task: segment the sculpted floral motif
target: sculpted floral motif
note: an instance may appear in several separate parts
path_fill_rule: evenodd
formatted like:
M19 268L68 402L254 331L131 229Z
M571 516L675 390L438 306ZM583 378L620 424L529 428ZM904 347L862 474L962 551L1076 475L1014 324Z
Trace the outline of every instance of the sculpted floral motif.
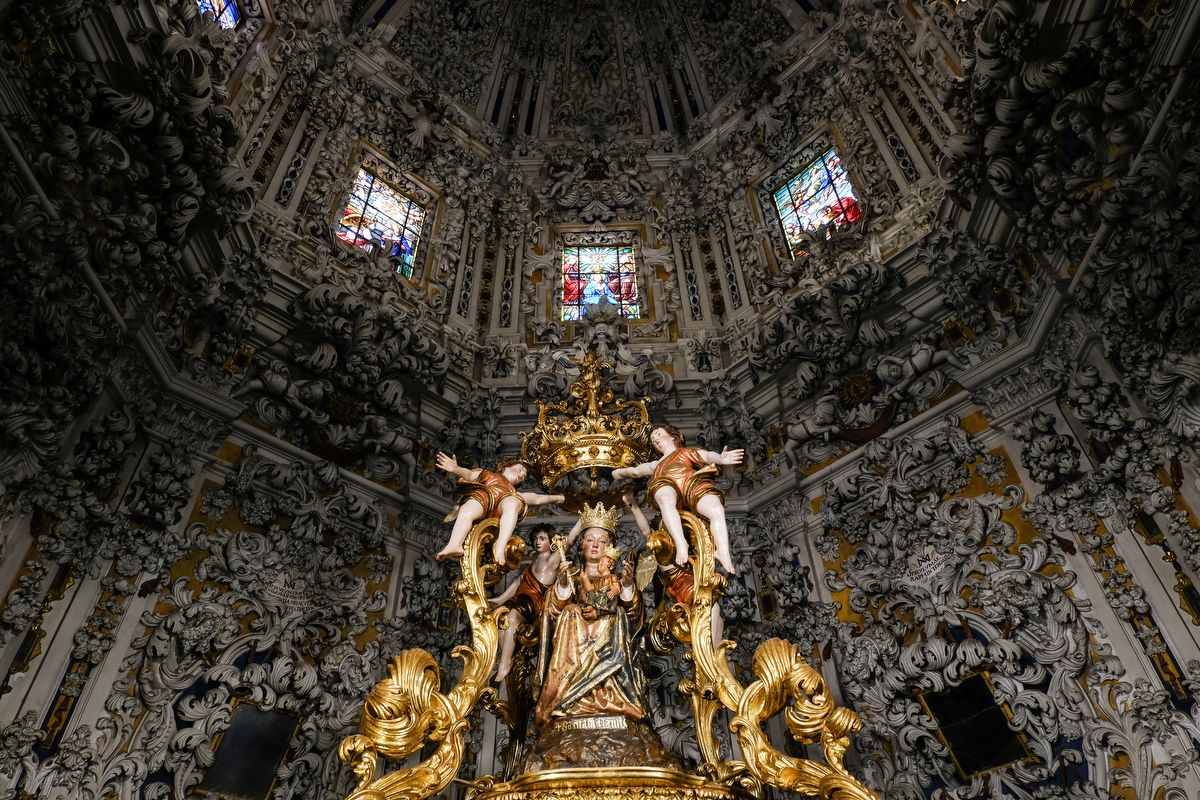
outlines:
M858 741L874 778L904 797L921 797L936 780L953 787L964 797L981 796L986 782L976 777L962 784L953 775L948 752L936 735L936 722L921 709L909 692L938 692L986 668L998 700L1011 708L1012 726L1026 735L1037 763L1015 763L995 773L993 780L1016 787L1033 787L1081 760L1081 751L1061 746L1081 725L1081 690L1073 682L1089 660L1088 632L1081 613L1088 607L1070 595L1075 576L1062 570L1063 558L1044 537L1018 546L1018 532L1004 517L1021 502L1021 490L1009 484L998 494L955 495L965 487L964 478L984 463L980 450L949 421L942 431L927 438L872 442L856 475L828 487L821 513L827 526L854 533L851 554L825 573L825 584L832 590L848 590L849 608L862 617L863 634L844 642L843 674L848 695L855 698L866 727Z
M814 390L818 379L827 372L843 372L858 364L868 347L890 343L898 331L867 318L865 313L890 285L895 276L880 264L867 262L860 265L829 284L805 286L788 304L781 319L762 335L754 347L750 361L758 369L773 370L795 358L813 367L811 372L800 377L799 395L805 396Z

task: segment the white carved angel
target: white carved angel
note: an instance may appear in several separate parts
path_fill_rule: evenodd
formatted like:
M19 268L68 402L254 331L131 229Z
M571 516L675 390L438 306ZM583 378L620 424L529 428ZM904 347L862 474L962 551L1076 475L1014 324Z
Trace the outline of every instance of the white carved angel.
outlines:
M363 418L360 429L364 444L377 455L385 455L393 457L405 467L405 476L406 484L412 483L417 465L415 454L416 444L399 427L393 426L385 416L377 414L369 414Z
M283 403L292 409L300 419L311 418L320 425L328 418L317 408L333 388L327 381L321 380L296 381L291 379L287 366L282 361L274 360L265 367L259 366L252 368L238 388L231 393L231 398L237 399L257 391Z
M404 112L409 118L409 124L402 130L406 137L415 147L423 147L426 143L446 138L443 130L445 119L444 108L436 94L417 91L400 102Z
M819 398L808 416L797 414L788 423L785 428L786 441L783 447L783 452L787 460L794 468L800 466L795 452L801 445L819 437L826 442L841 432L837 411L835 396L828 394Z
M935 337L923 338L914 338L910 354L904 357L888 356L881 357L875 365L876 376L889 387L883 393L883 399L890 399L905 392L915 381L935 368L947 363L960 369L966 369L970 363L961 358L952 349L937 349Z

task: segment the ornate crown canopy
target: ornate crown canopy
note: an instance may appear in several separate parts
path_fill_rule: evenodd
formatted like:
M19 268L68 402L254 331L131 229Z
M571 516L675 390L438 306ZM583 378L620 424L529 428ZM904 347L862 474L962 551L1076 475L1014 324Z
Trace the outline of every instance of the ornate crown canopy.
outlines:
M593 479L597 477L597 470L602 467L612 469L635 465L650 458L649 440L650 424L646 398L634 401L616 401L612 391L601 384L601 370L611 364L589 351L580 362L580 375L569 387L570 399L549 405L538 400L538 421L533 430L524 435L520 456L521 461L538 470L546 487L550 488L568 473L583 469L591 469Z

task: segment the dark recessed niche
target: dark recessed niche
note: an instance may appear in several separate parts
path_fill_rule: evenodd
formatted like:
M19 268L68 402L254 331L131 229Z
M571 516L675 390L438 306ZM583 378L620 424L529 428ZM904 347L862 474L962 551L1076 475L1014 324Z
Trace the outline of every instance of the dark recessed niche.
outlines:
M923 693L918 697L936 725L961 777L965 780L975 774L992 770L1028 758L1030 754L1021 736L1008 726L1008 717L1004 709L995 702L990 682L983 672L965 678L959 685L934 693Z
M214 763L207 770L197 789L216 793L231 800L265 800L298 724L298 719L291 714L275 711L266 711L247 703L241 703L235 708L230 725L221 736L216 750Z

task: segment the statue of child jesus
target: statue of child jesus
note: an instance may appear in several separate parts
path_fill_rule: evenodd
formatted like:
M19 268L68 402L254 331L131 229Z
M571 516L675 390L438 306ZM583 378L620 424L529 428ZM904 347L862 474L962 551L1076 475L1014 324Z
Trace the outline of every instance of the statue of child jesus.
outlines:
M512 582L502 594L488 601L493 606L506 605L509 609L508 626L500 632L500 652L495 679L500 684L511 671L516 642L516 634L520 627L527 622L540 619L544 608L546 590L554 584L566 550L577 538L582 528L582 520L579 520L565 538L557 535L553 526L543 523L532 528L532 544L535 556L531 564L522 571L518 579Z
M585 572L579 573L583 591L583 605L596 610L598 617L615 613L617 597L621 594L621 580L612 572L620 556L620 550L610 545L604 552L597 565L598 574L594 579Z

